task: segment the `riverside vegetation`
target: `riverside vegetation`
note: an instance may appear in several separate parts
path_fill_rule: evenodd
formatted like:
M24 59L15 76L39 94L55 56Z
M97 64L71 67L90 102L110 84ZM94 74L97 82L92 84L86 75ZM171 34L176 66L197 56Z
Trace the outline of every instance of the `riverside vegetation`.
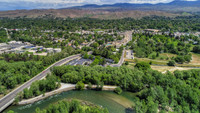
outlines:
M199 103L200 93L199 88L200 74L200 70L196 69L197 70L179 71L175 71L174 73L168 72L165 74L163 74L150 68L149 64L141 63L137 63L134 70L124 66L118 68L114 67L107 67L95 66L91 67L83 66L64 66L54 67L52 70L52 76L57 76L62 82L67 83L71 83L76 84L77 82L80 86L84 86L81 84L95 84L101 87L103 85L113 85L121 87L114 90L116 93L120 94L121 90L128 91L135 93L134 99L135 101L135 106L132 107L136 113L154 113L158 111L158 110L163 113L167 112L171 112L180 113L180 112L187 113L193 113L199 111ZM77 85L77 89L83 90L83 88Z
M120 86L123 90L130 91L136 93L135 100L138 100L134 103L137 104L132 108L138 113L154 113L158 111L165 112L174 112L178 113L182 112L187 113L194 112L198 112L199 106L199 98L200 93L198 89L199 89L200 74L200 70L178 71L173 72L175 73L167 72L165 75L159 72L151 69L147 65L141 66L143 63L138 66L136 66L134 70L130 69L125 66L119 68L111 67L106 67L106 68L98 66L91 67L81 66L64 66L56 67L52 70L53 74L54 74L60 78L62 82L69 83L73 83L82 82L87 84L90 83L99 85L98 84L102 83L106 85L113 85ZM146 66L146 68L143 67Z

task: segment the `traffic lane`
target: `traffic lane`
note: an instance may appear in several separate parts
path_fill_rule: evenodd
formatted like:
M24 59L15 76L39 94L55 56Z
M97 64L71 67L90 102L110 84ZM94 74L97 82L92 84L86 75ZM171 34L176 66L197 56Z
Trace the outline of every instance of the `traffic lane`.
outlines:
M79 55L75 55L77 56L72 56L61 61L57 63L56 63L48 68L48 69L41 73L25 83L21 86L15 90L4 97L2 97L4 98L0 100L0 106L3 107L6 103L10 102L13 98L15 98L16 95L20 92L24 90L24 89L29 87L34 81L42 79L44 77L49 73L50 73L50 68L52 67L61 65L68 60L72 59L74 57L81 56Z

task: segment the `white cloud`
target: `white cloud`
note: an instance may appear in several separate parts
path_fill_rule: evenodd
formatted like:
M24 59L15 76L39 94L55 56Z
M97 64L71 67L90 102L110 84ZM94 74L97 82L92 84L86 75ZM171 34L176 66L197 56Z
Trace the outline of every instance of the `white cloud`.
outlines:
M163 3L173 1L171 0L0 0L0 2L11 2L9 3L16 2L27 2L42 3L50 3L48 4L53 3L68 3L72 4L70 3L77 4L87 4L85 3L95 4L93 3L100 4L115 3L154 3L152 4L157 3Z

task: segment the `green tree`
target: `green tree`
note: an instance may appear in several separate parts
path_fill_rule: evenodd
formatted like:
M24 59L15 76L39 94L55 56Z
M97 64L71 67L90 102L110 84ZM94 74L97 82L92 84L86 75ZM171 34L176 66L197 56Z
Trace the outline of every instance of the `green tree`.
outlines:
M120 87L116 87L118 88L115 88L114 92L120 95L122 93L122 89Z
M129 65L129 62L127 61L126 60L125 65Z
M136 68L140 69L141 70L147 70L151 68L149 63L144 62L140 62L136 64L135 67Z
M168 62L168 66L175 66L175 62L176 61L172 60Z
M92 84L90 83L88 83L87 89L92 89Z
M74 87L78 90L84 90L85 86L86 85L82 82L77 82L76 86Z

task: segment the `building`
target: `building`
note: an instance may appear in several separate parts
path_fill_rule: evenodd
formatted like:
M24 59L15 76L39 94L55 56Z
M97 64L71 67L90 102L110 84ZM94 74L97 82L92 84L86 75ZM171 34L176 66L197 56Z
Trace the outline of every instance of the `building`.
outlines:
M54 52L53 48L46 48L47 53L53 53Z
M57 48L53 49L54 54L55 53L58 53L62 51L61 48Z

